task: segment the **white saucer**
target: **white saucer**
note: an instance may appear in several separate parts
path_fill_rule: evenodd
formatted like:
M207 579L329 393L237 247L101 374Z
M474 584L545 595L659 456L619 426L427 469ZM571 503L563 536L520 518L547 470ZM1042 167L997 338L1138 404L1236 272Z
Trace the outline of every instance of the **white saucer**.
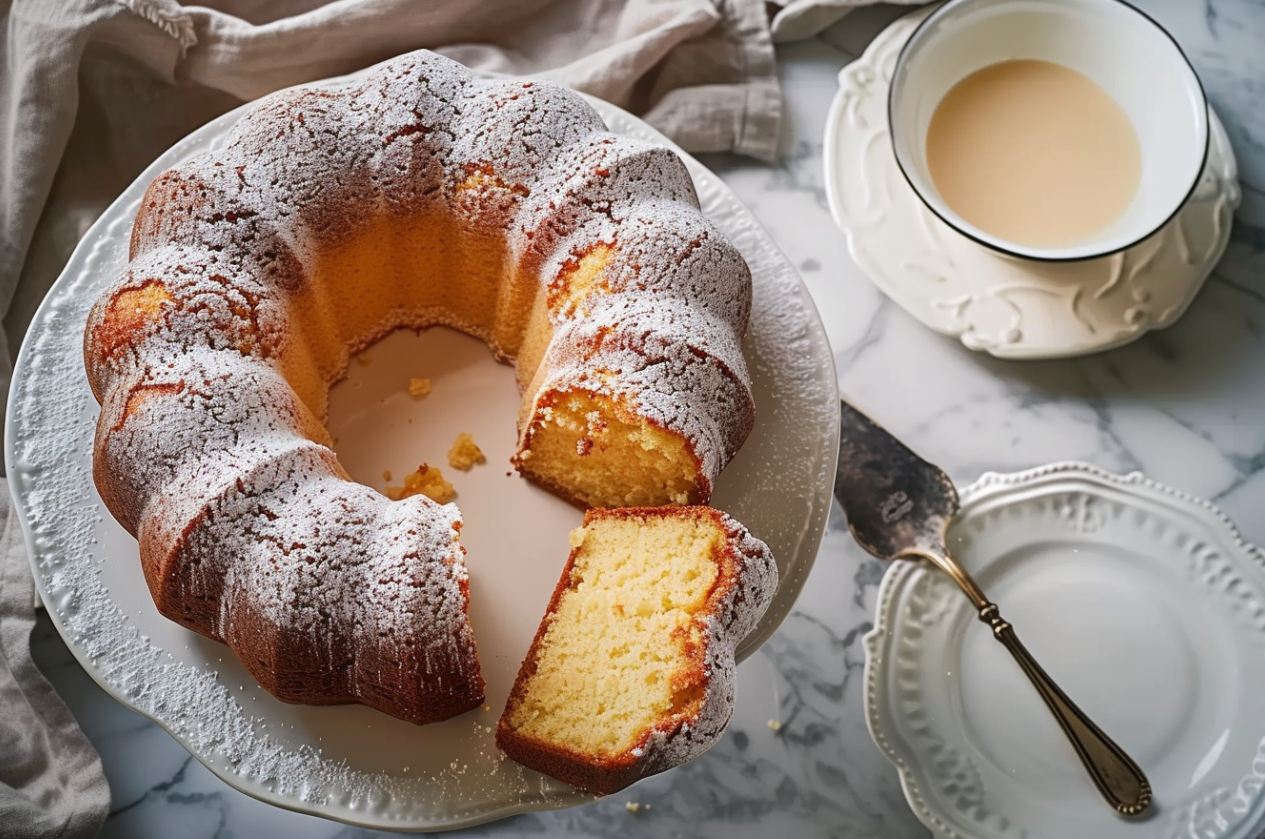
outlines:
M1143 768L1156 794L1146 818L1120 818L1102 799L1038 695L947 576L925 564L899 561L888 570L880 589L875 629L866 637L866 719L875 743L899 769L907 799L917 816L939 837L1109 839L1248 839L1265 816L1265 554L1243 541L1229 520L1213 506L1134 475L1122 478L1082 464L1058 464L1014 475L986 475L963 493L963 508L950 530L950 546L1051 676Z
M959 338L966 347L1006 358L1029 359L1075 356L1118 346L1173 323L1184 311L1224 251L1240 196L1235 160L1225 130L1210 108L1210 150L1201 179L1183 209L1157 234L1126 251L1099 259L1072 263L1043 263L1005 257L967 239L929 212L901 174L888 138L887 98L890 76L900 49L929 10L920 10L893 23L872 42L862 57L839 72L840 85L827 120L824 146L825 184L833 218L846 234L852 259L883 292L931 329Z

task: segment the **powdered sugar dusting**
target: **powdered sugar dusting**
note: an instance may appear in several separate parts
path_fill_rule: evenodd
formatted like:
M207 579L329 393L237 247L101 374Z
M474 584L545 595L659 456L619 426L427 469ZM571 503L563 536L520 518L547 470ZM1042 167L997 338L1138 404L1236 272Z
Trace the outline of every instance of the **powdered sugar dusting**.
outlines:
M509 813L579 804L592 798L503 760L485 733L441 750L429 769L420 769L415 737L396 738L384 749L401 748L396 769L382 767L382 750L330 754L330 731L363 730L368 712L352 708L320 709L314 714L252 696L254 684L241 689L228 659L217 665L218 645L186 647L187 636L144 608L148 594L106 582L121 579L112 567L136 564L135 543L103 515L89 478L92 432L98 409L76 366L88 305L125 266L127 233L144 185L158 173L217 141L242 113L236 111L189 138L163 157L91 230L32 327L14 379L9 439L9 474L42 592L57 625L90 672L126 704L156 719L230 784L282 805L373 827L424 829L470 825ZM784 570L779 595L738 655L768 635L787 612L814 556L829 493L837 408L824 337L793 271L730 193L707 171L690 162L706 210L747 258L756 279L756 297L746 355L759 389L762 412L751 439L721 478L716 499L772 546ZM600 105L618 132L660 141L647 127L617 110ZM281 271L294 256L279 253L271 263Z
M545 366L550 370L542 386L542 393L584 391L615 396L636 407L643 416L686 437L702 460L702 472L712 482L746 438L751 426L752 405L747 373L738 337L705 309L665 308L639 294L609 294L593 300L586 316L561 326L546 356Z
M559 87L519 82L481 82L447 59L421 53L395 60L341 90L288 90L253 109L235 126L224 148L169 170L150 187L132 236L134 263L91 313L84 343L90 378L105 407L98 428L96 475L106 504L139 539L148 584L162 613L235 649L255 678L281 699L319 704L352 699L415 722L434 722L482 703L483 687L468 619L461 557L454 547L461 520L413 503L412 517L390 516L384 499L346 479L315 419L282 379L279 357L305 353L303 330L340 336L348 350L380 335L340 326L345 310L331 303L306 326L290 321L287 299L335 296L312 257L349 237L384 211L413 212L434 203L478 226L497 227L495 215L508 216L512 249L554 264L549 235L534 235L546 222L561 242L601 232L618 255L596 300L551 313L559 333L545 361L561 369L545 386L616 390L655 424L686 436L702 463L703 496L749 432L753 401L738 342L748 317L750 282L742 259L698 214L688 173L671 153L614 139L587 105ZM368 323L390 322L395 291L382 289ZM437 320L452 323L471 317L439 309ZM607 382L590 382L586 374L598 365Z

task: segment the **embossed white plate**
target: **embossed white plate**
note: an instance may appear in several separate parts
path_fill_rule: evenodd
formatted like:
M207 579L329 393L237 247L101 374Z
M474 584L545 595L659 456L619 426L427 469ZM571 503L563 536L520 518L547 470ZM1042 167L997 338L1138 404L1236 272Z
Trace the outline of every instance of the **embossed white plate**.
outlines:
M456 828L526 811L577 805L593 798L503 758L492 741L495 722L569 550L567 533L581 518L577 510L508 473L518 398L511 368L495 363L483 344L445 329L397 333L370 348L332 395L330 425L340 457L353 475L376 488L396 482L423 461L441 464L458 430L471 431L489 459L466 474L445 469L458 491L471 574L472 616L488 687L487 706L440 724L418 727L359 706L307 707L282 704L257 687L227 648L189 632L157 615L141 575L136 543L104 510L91 478L92 435L98 409L82 372L81 337L89 305L125 265L128 234L142 191L159 172L220 142L243 111L237 110L193 133L156 161L89 230L32 323L14 375L8 416L6 464L40 592L63 638L90 674L116 698L162 725L222 779L250 794L279 805L363 826L414 831ZM788 613L813 562L828 515L837 447L839 414L832 358L816 312L798 276L751 215L717 177L684 154L704 209L738 246L752 267L755 289L753 316L745 346L753 376L759 415L753 435L720 479L712 502L732 513L772 546L783 576L778 596L762 622L739 651L740 659L764 642ZM606 103L592 101L614 132L672 145L645 123ZM409 377L430 377L435 388L427 399L415 400L405 392Z
M1122 477L1068 462L1013 475L988 474L964 492L962 510L949 530L950 546L1046 670L1085 711L1138 762L1153 786L1155 799L1146 817L1126 821L1104 802L1034 689L948 577L924 564L899 561L884 575L875 628L866 638L866 711L872 738L899 770L907 799L919 818L939 836L990 839L1245 839L1258 836L1265 810L1265 554L1244 542L1229 520L1211 505L1134 475Z
M883 292L929 328L959 338L966 347L1006 358L1031 359L1077 356L1125 344L1152 330L1171 325L1185 310L1224 251L1240 195L1235 160L1225 130L1211 109L1209 153L1202 176L1183 209L1155 235L1118 254L1082 262L1048 263L1005 257L962 236L927 209L900 172L890 141L887 118L887 96L891 74L900 49L929 10L919 10L893 23L872 42L861 58L843 68L827 122L824 145L825 184L832 216L845 233L853 260Z

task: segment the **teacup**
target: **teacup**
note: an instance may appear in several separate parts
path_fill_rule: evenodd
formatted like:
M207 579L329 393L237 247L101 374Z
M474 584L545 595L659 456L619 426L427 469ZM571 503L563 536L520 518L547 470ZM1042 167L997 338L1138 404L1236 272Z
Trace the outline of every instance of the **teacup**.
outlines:
M1154 234L1172 218L1194 190L1204 165L1209 139L1207 103L1199 79L1173 38L1149 17L1121 0L950 0L926 17L901 51L893 71L888 104L891 139L898 164L913 189L929 209L957 231L1001 253L1020 258L1050 261L1091 259L1124 250ZM1115 100L1135 129L1141 166L1136 189L1124 210L1101 230L1073 242L1050 247L1024 244L984 231L950 207L937 188L928 163L927 134L938 105L959 82L983 68L1014 60L1032 60L1061 65L1084 75Z

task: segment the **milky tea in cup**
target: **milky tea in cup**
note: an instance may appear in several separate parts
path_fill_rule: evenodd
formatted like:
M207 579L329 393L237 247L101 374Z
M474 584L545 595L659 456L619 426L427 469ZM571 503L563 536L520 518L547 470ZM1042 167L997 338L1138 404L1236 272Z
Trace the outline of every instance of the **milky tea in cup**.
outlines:
M1018 244L1040 247L1061 247L1087 239L1110 227L1132 203L1141 178L1141 151L1136 132L1128 116L1108 93L1082 73L1051 61L1007 60L977 70L953 86L936 107L926 135L927 164L933 181L943 200L965 220L991 234Z
M965 236L1011 257L1058 261L1096 258L1128 248L1156 232L1179 210L1196 185L1205 160L1208 141L1208 112L1201 85L1175 41L1152 20L1122 0L949 0L926 16L904 45L892 71L888 102L890 136L898 168L928 209Z

